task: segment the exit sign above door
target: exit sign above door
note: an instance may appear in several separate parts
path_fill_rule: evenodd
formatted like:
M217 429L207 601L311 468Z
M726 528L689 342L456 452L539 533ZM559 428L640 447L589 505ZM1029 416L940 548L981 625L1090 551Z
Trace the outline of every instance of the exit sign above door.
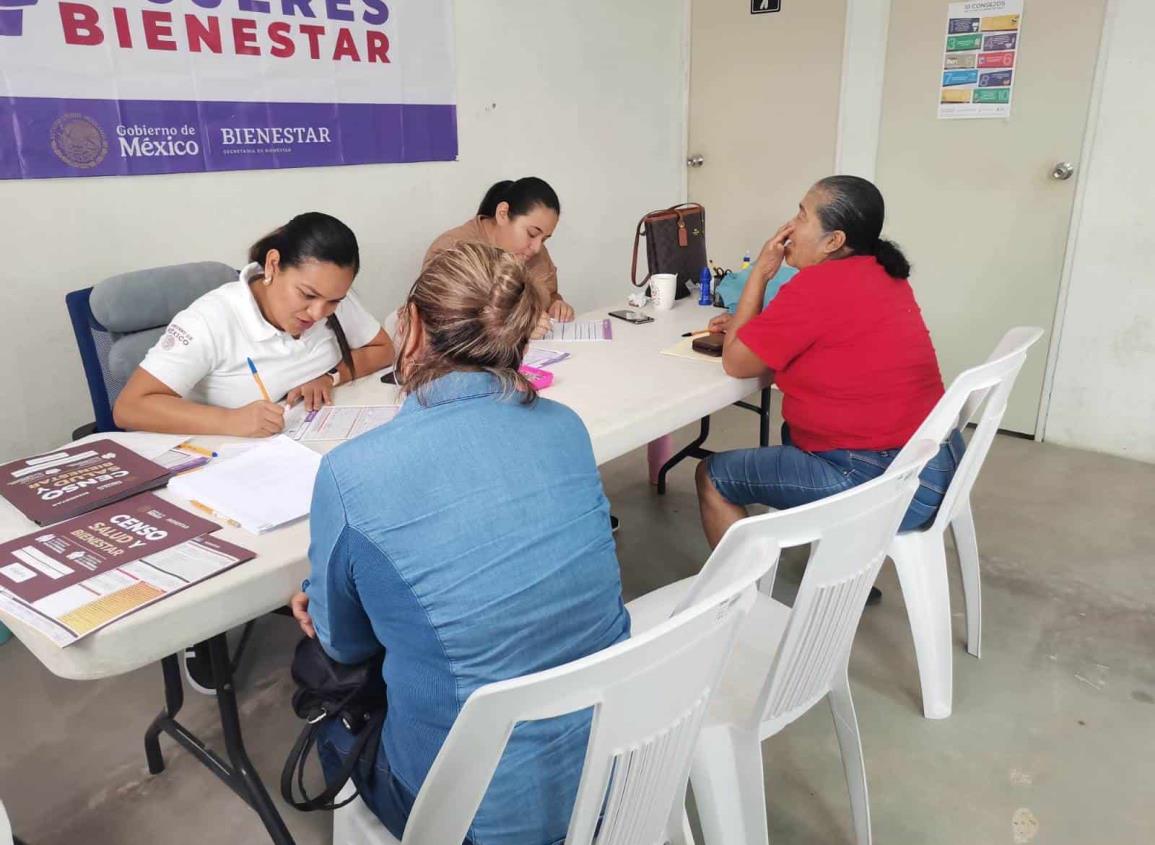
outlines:
M751 0L751 14L760 14L778 12L781 10L781 0Z

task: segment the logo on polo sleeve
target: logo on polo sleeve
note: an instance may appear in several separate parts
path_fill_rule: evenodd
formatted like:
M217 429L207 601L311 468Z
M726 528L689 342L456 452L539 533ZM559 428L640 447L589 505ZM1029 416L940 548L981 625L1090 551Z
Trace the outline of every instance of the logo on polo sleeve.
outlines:
M160 348L165 351L170 351L178 346L187 347L193 339L192 335L176 324L170 324L160 342Z

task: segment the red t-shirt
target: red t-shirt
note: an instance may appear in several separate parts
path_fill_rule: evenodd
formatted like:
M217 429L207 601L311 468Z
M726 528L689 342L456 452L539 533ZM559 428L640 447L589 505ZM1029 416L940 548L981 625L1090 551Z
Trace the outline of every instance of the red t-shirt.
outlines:
M813 453L838 449L878 450L900 448L905 444L944 393L936 354L909 282L890 277L871 255L826 261L803 270L782 288L766 309L739 330L737 336L775 372L775 381L784 394L783 413L795 446Z

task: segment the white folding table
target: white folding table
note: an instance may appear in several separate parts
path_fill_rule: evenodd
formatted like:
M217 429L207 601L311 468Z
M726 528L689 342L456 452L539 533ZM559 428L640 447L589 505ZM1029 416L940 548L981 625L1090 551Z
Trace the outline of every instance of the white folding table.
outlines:
M225 632L285 606L308 573L309 523L305 520L260 536L224 525L218 537L256 552L256 558L131 615L66 648L59 647L21 621L1 613L0 618L51 673L67 679L93 679L119 675L161 660L165 681L165 707L145 735L149 770L157 774L165 767L158 741L160 732L168 733L216 774L260 815L274 843L293 842L244 750ZM570 358L550 366L556 381L541 395L574 408L587 427L599 465L699 420L708 434L708 416L763 387L756 379L740 380L725 375L718 360L691 360L659 354L682 339L683 333L703 329L711 317L724 312L683 299L668 313L644 309L656 319L642 326L612 319L613 341L541 342L542 346L572 353ZM218 756L175 720L184 700L177 655L190 644L207 642L219 691L217 695L228 761ZM388 404L397 401L397 390L373 375L336 389L335 402L342 405ZM0 542L36 530L36 526L0 498ZM213 449L230 438L196 437L197 442ZM606 318L609 307L578 316L583 320ZM158 495L181 503L162 489Z

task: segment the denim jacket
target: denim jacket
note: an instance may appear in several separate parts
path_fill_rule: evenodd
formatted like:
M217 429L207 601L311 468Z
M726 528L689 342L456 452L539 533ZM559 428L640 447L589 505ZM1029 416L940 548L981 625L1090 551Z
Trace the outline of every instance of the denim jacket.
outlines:
M502 393L496 378L481 372L454 372L435 381L419 397L409 396L395 420L337 448L323 460L315 485L311 519L309 610L324 648L338 661L359 662L385 647L383 674L390 695L377 768L390 776L405 816L466 698L481 685L554 667L599 651L629 636L629 619L622 602L619 567L610 530L608 509L588 435L580 419L569 408L542 398L530 406ZM468 836L474 845L538 845L564 839L585 753L590 714L582 712L550 720L521 724L515 730ZM405 819L382 819L398 836Z

